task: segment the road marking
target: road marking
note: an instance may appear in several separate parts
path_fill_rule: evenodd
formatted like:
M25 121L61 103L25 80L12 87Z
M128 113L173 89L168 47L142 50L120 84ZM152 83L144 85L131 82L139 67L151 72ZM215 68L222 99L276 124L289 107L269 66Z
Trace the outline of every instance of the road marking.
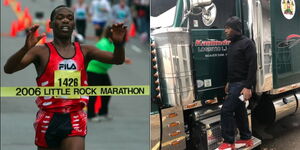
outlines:
M131 47L132 50L138 53L142 53L142 52L139 47L135 46L137 45L132 44Z

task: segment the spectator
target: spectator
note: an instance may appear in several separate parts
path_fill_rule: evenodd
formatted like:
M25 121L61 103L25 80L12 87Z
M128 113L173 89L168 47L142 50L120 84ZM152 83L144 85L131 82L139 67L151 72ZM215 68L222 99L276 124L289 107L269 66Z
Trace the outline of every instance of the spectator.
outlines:
M71 7L72 5L72 0L65 0L65 3L67 7Z
M91 86L108 86L112 85L110 79L108 72L108 70L112 68L112 64L103 63L96 60L91 60L87 68L88 80L88 84ZM111 96L101 96L101 100L102 104L100 109L95 111L96 96L90 96L89 102L88 105L88 118L92 121L96 121L111 120L112 118L108 111L109 107L108 107ZM113 53L115 48L111 38L111 28L109 25L104 32L104 34L102 38L96 43L96 47L99 49ZM131 60L127 58L125 58L125 63L130 65L131 61ZM94 113L99 111L99 114Z
M135 8L137 12L137 20L138 32L141 33L145 32L149 33L149 19L150 21L149 14L150 16L149 9L149 0L135 0Z

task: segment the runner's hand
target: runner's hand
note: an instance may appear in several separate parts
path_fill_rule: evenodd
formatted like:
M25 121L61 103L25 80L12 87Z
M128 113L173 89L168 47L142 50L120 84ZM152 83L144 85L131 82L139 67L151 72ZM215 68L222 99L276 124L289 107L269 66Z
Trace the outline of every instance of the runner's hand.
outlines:
M112 33L112 39L113 43L118 44L123 44L125 41L127 29L126 28L128 27L124 26L124 24L123 23L119 23L117 24L113 24L112 27L111 31Z
M23 46L27 48L27 50L28 50L35 46L39 41L39 40L45 36L45 33L42 34L36 37L34 34L37 30L39 27L40 26L36 24L34 25L30 28L29 29L26 37L25 46Z

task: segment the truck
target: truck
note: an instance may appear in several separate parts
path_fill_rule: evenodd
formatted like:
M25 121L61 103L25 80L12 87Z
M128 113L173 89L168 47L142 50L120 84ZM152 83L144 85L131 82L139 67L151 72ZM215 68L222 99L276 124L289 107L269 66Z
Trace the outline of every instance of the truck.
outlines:
M294 113L299 109L300 91L300 1L295 0L171 0L151 0L151 7L151 82L151 110L150 114L151 150L209 150L216 149L222 141L220 121L220 111L226 96L224 88L227 82L226 78L227 74L227 51L230 41L226 40L224 33L224 26L227 19L232 16L238 16L242 22L242 33L253 40L256 46L257 60L256 84L248 109L249 124L253 133L263 132L259 125L270 125L283 118ZM254 146L248 149L260 148L261 140L253 136Z

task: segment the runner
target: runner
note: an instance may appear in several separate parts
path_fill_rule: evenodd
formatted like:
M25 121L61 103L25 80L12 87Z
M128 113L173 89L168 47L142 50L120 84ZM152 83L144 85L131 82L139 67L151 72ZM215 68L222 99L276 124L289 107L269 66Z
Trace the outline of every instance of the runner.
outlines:
M96 38L97 36L97 41L100 40L103 30L108 22L110 18L111 14L111 5L109 1L107 0L92 0L90 7L90 13L93 25L94 25L95 33Z
M40 25L35 25L29 29L24 46L22 48L9 58L4 67L4 71L9 74L16 72L25 68L32 63L34 64L38 75L37 80L38 86L52 86L56 83L55 74L69 74L76 75L74 81L78 80L82 81L77 85L87 86L87 82L86 67L89 61L93 59L106 63L117 64L123 64L125 56L124 51L124 39L126 32L126 28L121 24L114 24L111 31L112 33L112 39L115 46L115 51L112 53L100 50L93 46L87 45L79 45L79 43L71 43L71 36L75 27L74 12L66 6L62 5L57 7L52 11L50 20L50 26L53 30L54 38L53 42L47 43L44 45L36 45L41 38L45 36L45 33L35 38L34 33ZM86 114L81 110L86 106L88 101L88 97L82 96L79 98L53 97L37 97L36 102L40 110L39 111L34 125L36 132L35 144L38 146L38 150L84 150L85 137L86 133ZM75 86L77 82L73 82L72 85Z
M86 35L85 37L86 27L86 23L88 16L88 10L89 10L88 6L85 2L84 0L78 0L78 2L74 4L74 6L72 8L75 13L76 26L77 32L83 36L85 39Z

